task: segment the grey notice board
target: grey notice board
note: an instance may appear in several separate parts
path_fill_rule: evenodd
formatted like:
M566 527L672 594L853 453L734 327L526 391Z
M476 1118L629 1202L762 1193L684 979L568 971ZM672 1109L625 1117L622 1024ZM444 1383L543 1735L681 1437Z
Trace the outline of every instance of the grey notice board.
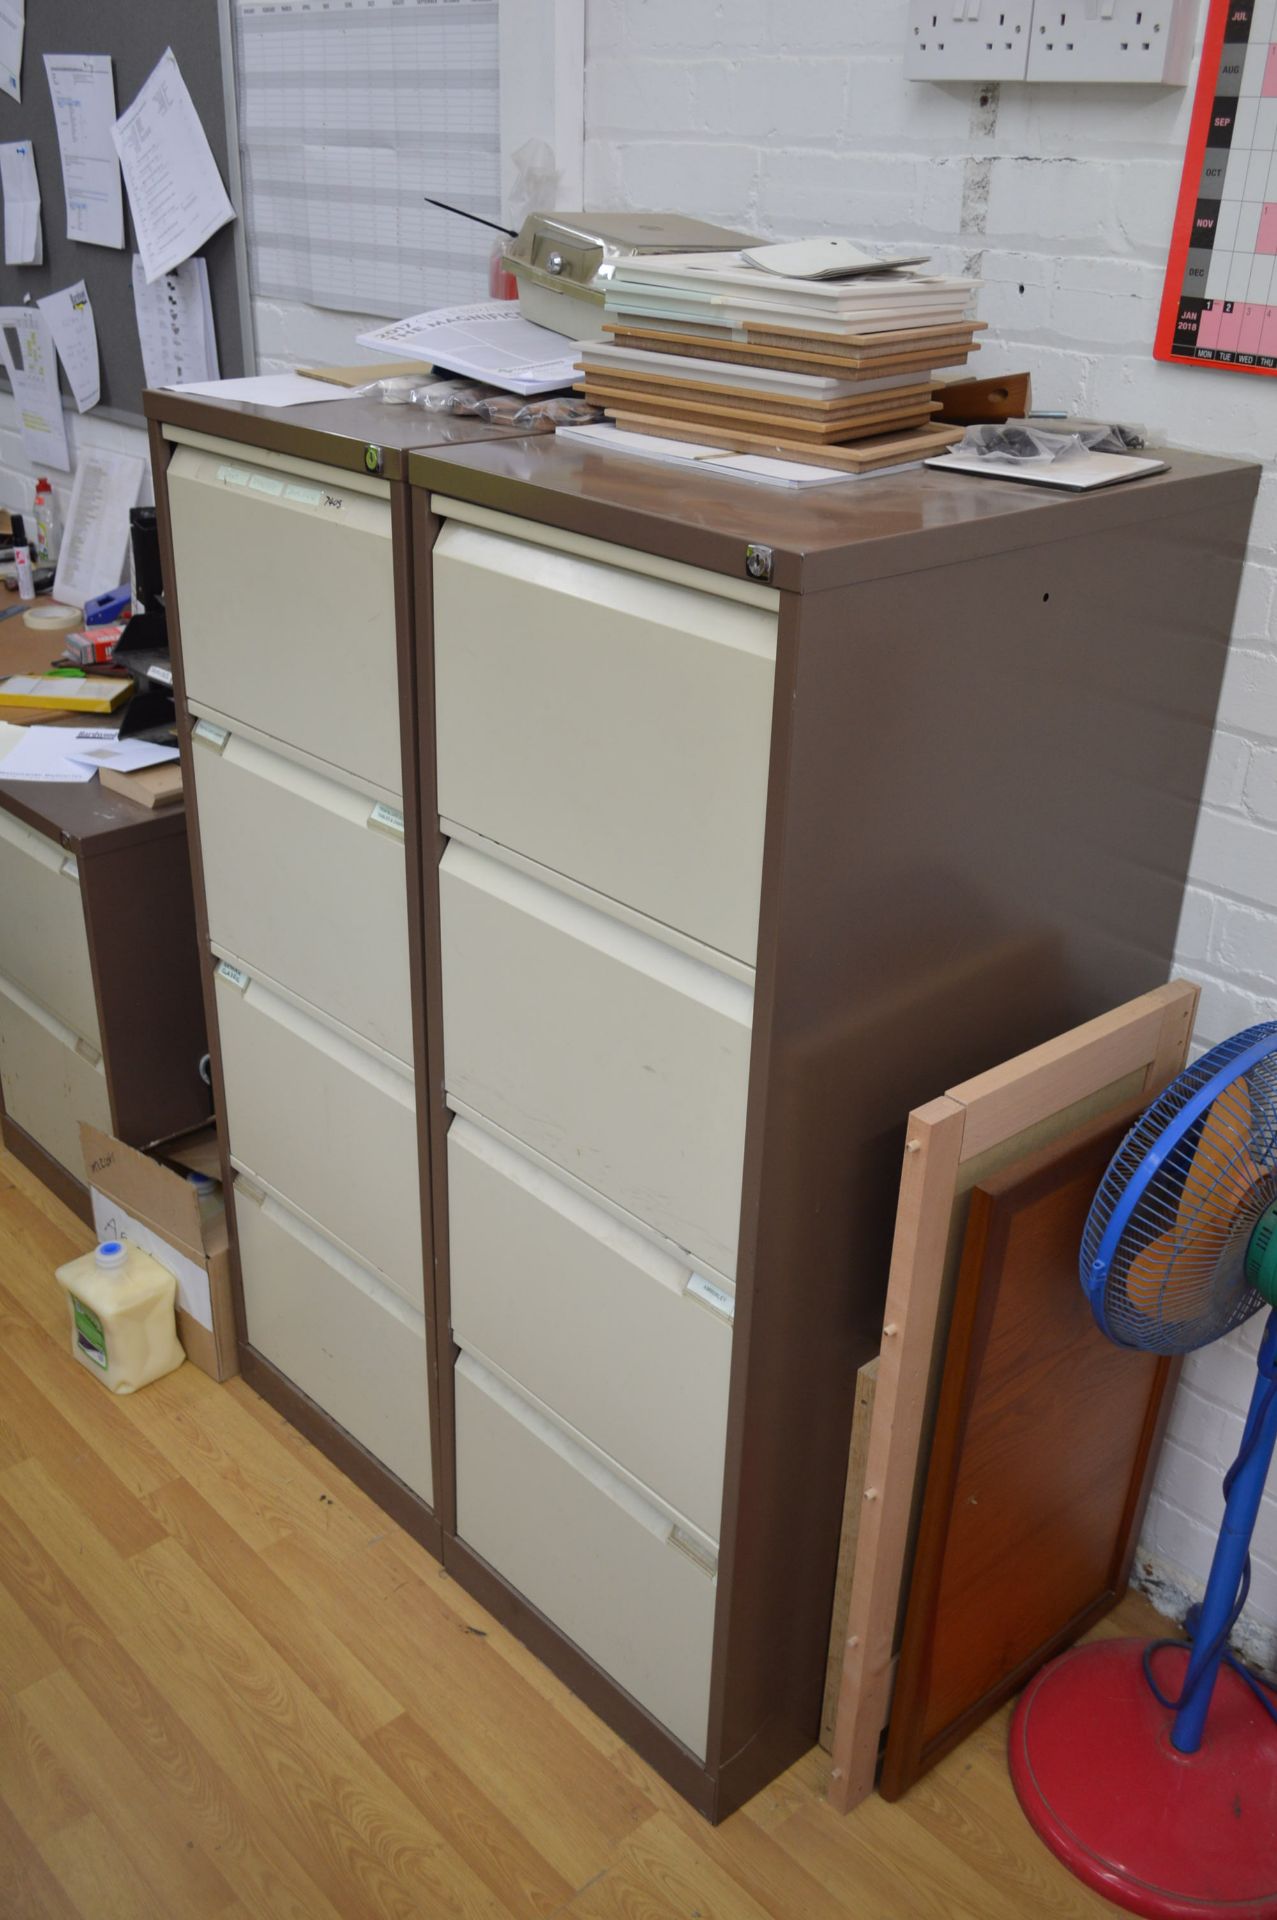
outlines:
M43 265L0 266L0 305L19 305L84 279L93 308L102 370L101 414L140 422L144 376L133 302L131 271L135 242L125 194L125 247L118 250L68 240L60 153L44 61L45 53L112 55L118 113L130 103L167 46L172 47L238 216L200 249L207 262L221 374L229 376L252 372L252 339L234 111L233 54L227 0L28 0L20 104L0 93L0 142L32 140L42 203ZM8 389L0 370L0 392ZM70 391L60 378L65 401Z

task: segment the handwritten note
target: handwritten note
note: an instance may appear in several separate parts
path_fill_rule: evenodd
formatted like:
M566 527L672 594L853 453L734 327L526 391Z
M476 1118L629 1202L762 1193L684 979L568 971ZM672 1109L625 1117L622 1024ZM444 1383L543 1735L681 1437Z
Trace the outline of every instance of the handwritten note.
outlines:
M122 167L145 277L149 284L187 259L215 232L235 216L201 122L171 49L167 49L136 97L115 124L111 134Z
M116 111L114 80L110 55L46 55L44 61L61 151L68 239L115 248L125 245L120 167L113 140Z
M86 285L83 281L39 299L37 305L46 320L78 409L82 413L97 405L100 399L100 361L94 316Z

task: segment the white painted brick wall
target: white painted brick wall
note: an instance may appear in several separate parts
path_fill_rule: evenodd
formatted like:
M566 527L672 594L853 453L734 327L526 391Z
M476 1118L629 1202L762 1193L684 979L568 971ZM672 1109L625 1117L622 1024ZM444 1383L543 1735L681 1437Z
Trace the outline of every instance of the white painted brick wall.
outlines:
M1269 462L1262 486L1179 943L1178 969L1204 984L1199 1039L1210 1042L1273 1012L1277 988L1277 645L1273 636L1277 550L1277 383L1158 365L1149 356L1187 128L1192 91L1107 87L917 85L903 78L904 0L588 0L585 189L591 205L675 207L779 237L833 230L865 239L929 243L945 268L975 267L985 280L980 309L998 343L985 357L993 367L1031 367L1037 404L1143 424L1175 444ZM1172 1586L1199 1592L1221 1508L1220 1474L1235 1450L1252 1378L1256 1322L1187 1364L1145 1529L1142 1554ZM1250 1611L1260 1653L1277 1654L1277 1502L1270 1496L1258 1535Z

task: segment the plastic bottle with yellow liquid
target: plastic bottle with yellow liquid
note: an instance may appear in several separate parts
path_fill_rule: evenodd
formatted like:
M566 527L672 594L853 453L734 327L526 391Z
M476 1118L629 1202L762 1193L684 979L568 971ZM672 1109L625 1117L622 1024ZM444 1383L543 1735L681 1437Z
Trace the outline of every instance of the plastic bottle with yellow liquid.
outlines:
M71 1323L72 1355L114 1392L125 1395L174 1370L186 1358L176 1333L175 1312L176 1280L153 1257L121 1240L101 1242L92 1252L56 1269L56 1278L67 1294Z

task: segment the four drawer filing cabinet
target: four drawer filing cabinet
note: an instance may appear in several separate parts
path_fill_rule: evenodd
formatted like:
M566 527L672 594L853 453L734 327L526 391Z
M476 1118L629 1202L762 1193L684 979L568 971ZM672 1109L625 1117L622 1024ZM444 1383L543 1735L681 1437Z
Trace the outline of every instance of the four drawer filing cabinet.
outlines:
M167 496L242 1282L246 1371L441 1551L446 1566L711 1818L731 1811L816 1738L855 1372L877 1347L905 1114L937 1090L1167 977L1256 476L1244 466L1177 455L1166 477L1084 500L918 472L797 496L697 474L686 480L538 436L416 446L390 475L387 534L372 530L385 491L351 483L355 447L307 436L327 407L277 426L154 395ZM388 538L400 602L331 591L341 535L290 487L357 495L361 539ZM376 745L397 696L401 760ZM244 576L230 585L210 555L233 548ZM421 1191L407 1126L418 1094Z

